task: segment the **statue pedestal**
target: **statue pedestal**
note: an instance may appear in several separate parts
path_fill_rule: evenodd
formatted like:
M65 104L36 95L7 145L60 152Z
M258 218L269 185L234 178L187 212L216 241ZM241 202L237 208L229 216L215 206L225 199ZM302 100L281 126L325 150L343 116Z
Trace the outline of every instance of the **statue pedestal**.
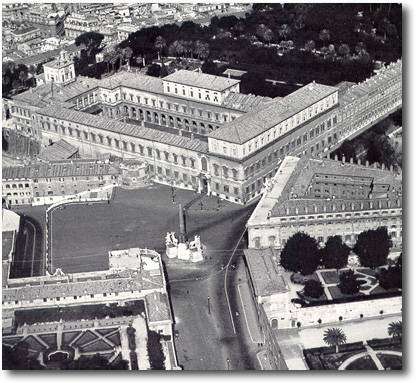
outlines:
M166 249L166 253L167 257L171 259L173 258L177 258L178 256L178 248L175 246L167 246Z
M191 254L191 262L193 262L194 263L203 261L202 249L197 249L193 250L190 250Z
M203 246L200 241L200 237L196 235L194 241L183 243L184 242L179 243L175 237L175 233L167 233L166 240L166 256L170 259L177 258L184 261L189 261L194 263L203 261Z
M177 248L178 258L178 259L183 260L189 261L190 259L190 252L188 248L187 244L183 243L179 243Z

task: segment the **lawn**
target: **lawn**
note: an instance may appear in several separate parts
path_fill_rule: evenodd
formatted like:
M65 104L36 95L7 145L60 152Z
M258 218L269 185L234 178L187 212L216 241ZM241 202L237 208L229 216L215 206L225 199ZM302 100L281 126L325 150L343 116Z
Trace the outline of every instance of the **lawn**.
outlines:
M402 369L402 357L397 355L389 355L381 353L377 353L377 355L381 363L385 369L400 370Z
M366 355L356 360L349 364L346 368L348 370L377 370L377 367L373 361L370 356Z
M330 270L328 271L319 271L326 284L338 284L339 282L339 277L337 272L335 271Z

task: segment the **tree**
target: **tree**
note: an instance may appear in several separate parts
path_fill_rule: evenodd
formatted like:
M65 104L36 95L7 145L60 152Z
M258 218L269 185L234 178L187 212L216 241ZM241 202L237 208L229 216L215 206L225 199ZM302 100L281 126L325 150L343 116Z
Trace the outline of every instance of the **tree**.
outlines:
M330 31L327 29L322 29L319 34L319 39L324 43L330 40Z
M162 51L166 46L166 40L161 36L157 36L155 41L154 46L157 51L160 60L161 53Z
M84 46L87 52L87 55L89 58L93 56L97 53L103 39L104 39L104 35L100 33L94 32L86 32L76 37L75 42L76 46Z
M339 351L339 345L341 344L345 344L346 342L346 336L342 329L338 328L329 328L325 331L324 335L323 340L327 345L331 346L335 346L336 353L340 352Z
M346 266L348 262L348 257L351 250L347 245L342 242L342 238L339 236L332 236L327 239L325 246L321 251L322 257L322 262L325 268L334 268L338 270Z
M316 45L314 40L308 40L305 44L305 50L309 52L313 52L315 49Z
M279 36L286 40L288 36L289 36L291 32L291 28L286 24L282 24L279 28L278 32Z
M123 53L124 57L125 58L127 62L129 67L130 67L130 62L131 58L133 55L133 50L129 47L127 47L123 49Z
M271 29L269 29L269 28L265 30L264 33L263 37L265 41L266 41L269 45L272 40L273 40L274 36L274 35Z
M338 52L341 57L346 58L350 55L350 49L348 45L348 44L343 43L345 44L341 44L338 48Z
M215 75L219 74L218 73L218 69L215 63L211 60L206 60L203 64L201 68L202 72L205 73Z
M147 75L155 77L160 77L161 73L161 68L160 66L156 64L152 64L147 70Z
M373 268L386 264L387 258L389 254L392 243L387 231L387 227L379 227L378 229L365 231L359 234L353 251L359 256L361 266Z
M22 70L19 73L19 79L21 83L22 86L25 86L25 84L28 78L27 69L26 71Z
M388 331L388 335L392 337L394 339L399 339L401 342L402 336L402 321L395 321L390 323L389 323L387 331Z
M295 272L300 272L304 275L312 274L317 268L320 262L320 258L317 241L304 232L298 232L289 238L281 253L281 265L287 270Z
M41 370L45 368L35 358L30 356L27 343L23 341L19 343L13 348L3 345L2 348L2 370Z
M305 283L303 292L306 297L317 298L321 297L324 293L324 289L321 282L317 281L313 279L308 279Z
M169 46L169 54L173 56L181 56L185 51L183 44L180 41L176 40Z
M339 279L340 279L340 283L338 285L339 288L343 294L351 295L356 294L359 292L359 288L361 283L358 281L357 276L354 272L353 270L347 270L349 271L342 272Z
M195 44L195 53L196 55L199 59L204 60L209 56L209 44L204 42L202 42L199 40L197 40Z
M385 269L381 269L377 276L377 278L381 287L387 290L392 289L402 289L402 268L396 265L397 266L390 266Z

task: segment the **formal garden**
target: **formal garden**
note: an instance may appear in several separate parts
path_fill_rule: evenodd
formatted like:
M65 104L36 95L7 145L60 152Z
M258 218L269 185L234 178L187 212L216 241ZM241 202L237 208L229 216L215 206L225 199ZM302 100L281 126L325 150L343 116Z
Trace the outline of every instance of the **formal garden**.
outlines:
M402 322L398 321L389 323L387 331L391 338L379 339L373 339L362 342L347 343L347 337L341 328L329 328L324 331L323 336L323 340L328 346L302 350L308 367L312 370L402 370Z
M103 369L128 369L128 363L121 358L121 335L119 326L111 328L99 328L81 329L70 331L43 333L31 333L19 336L4 336L2 341L3 345L3 369L50 369L54 370Z
M323 247L319 247L317 241L306 233L300 232L289 238L281 253L280 263L287 271L292 272L290 279L297 292L298 297L293 299L293 303L298 303L304 306L320 304L329 302L338 303L366 299L370 296L385 297L401 295L402 283L402 255L393 260L388 258L392 245L386 228L379 228L374 230L369 230L359 234L355 245L352 249L342 242L341 236L329 237Z

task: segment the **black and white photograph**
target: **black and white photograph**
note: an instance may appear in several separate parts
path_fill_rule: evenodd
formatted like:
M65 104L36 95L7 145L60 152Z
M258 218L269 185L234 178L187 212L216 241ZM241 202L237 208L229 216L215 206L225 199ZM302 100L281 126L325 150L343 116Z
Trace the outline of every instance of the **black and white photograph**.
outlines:
M402 323L405 307L402 297L402 258L407 259L402 211L404 202L402 96L402 20L405 6L397 2L256 3L192 2L20 2L2 0L2 370L51 370L60 377L70 370L120 370L184 372L289 372L383 372L406 369L409 361L402 346ZM20 371L20 378L32 376Z

